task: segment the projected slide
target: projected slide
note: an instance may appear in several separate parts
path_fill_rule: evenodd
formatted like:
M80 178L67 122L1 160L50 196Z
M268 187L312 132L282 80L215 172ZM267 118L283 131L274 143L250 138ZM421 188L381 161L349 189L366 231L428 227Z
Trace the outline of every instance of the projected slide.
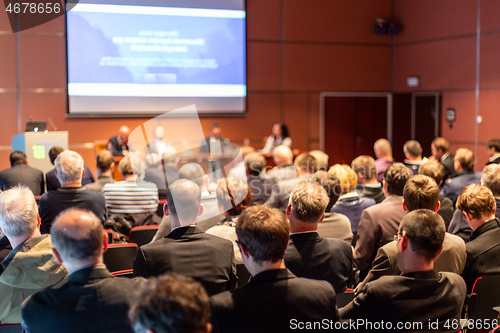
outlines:
M245 10L146 6L116 5L80 3L67 13L69 113L107 114L112 113L154 114L195 103L199 112L245 112L246 98L245 19Z

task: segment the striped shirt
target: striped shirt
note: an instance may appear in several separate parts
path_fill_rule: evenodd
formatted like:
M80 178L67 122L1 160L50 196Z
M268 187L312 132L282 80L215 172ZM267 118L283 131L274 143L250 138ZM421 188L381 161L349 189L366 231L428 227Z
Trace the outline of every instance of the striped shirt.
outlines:
M154 212L157 210L158 202L158 187L153 183L140 181L136 182L126 181L122 181L118 182L105 184L102 190L102 192L106 200L106 204L109 214L128 214L148 212Z

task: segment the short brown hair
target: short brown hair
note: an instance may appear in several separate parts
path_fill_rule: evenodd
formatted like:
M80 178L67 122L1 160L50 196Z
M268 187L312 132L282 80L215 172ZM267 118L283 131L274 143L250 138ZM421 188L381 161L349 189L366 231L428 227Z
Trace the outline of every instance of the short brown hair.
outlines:
M410 178L406 183L403 190L403 195L407 209L411 212L417 209L428 209L434 211L437 206L439 199L439 188L434 179L424 175L417 175Z
M331 208L337 201L341 192L339 182L337 176L331 174L323 170L321 170L314 173L313 180L320 184L326 192L329 197L329 203L324 210L329 212Z
M109 170L114 160L113 156L110 151L106 150L101 150L96 157L96 165L98 169L104 172Z
M290 196L291 214L300 221L314 223L318 223L321 218L322 217L329 202L329 198L325 190L316 182L301 181L294 187Z
M246 154L244 158L244 162L247 170L250 175L252 175L259 176L266 165L266 160L264 156L260 154L255 152L253 152Z
M128 155L123 158L119 163L118 168L120 173L124 176L136 174L138 174L143 171L144 167L144 165L141 159L137 156L132 155Z
M267 262L265 261L277 262L283 259L285 251L288 245L290 229L289 224L285 216L280 210L262 205L255 205L244 210L238 219L236 227L236 233L240 244L244 246L250 255L258 262Z
M436 137L432 142L432 143L438 151L439 150L441 149L443 153L445 153L449 152L449 149L450 145L448 141L442 137Z
M334 175L338 178L341 189L342 194L348 193L356 187L357 183L357 174L353 171L349 165L345 164L339 165L341 164L335 164L330 168L328 172Z
M354 159L351 164L352 169L358 174L360 173L364 178L369 179L373 179L377 177L377 171L375 161L371 156L367 155L361 155Z
M488 148L493 149L498 153L500 152L500 139L492 139L488 141L487 146Z
M304 170L311 174L318 170L318 168L317 161L315 157L311 155L306 153L302 153L295 158L294 164L296 168Z
M443 243L446 231L443 218L437 213L427 209L419 209L407 214L400 223L399 231L401 234L404 230L410 242L410 246L411 250L423 256L426 261L430 262L437 257Z
M55 160L60 153L64 151L64 148L60 146L53 146L49 151L48 156L49 154L49 156L50 161L53 165Z
M407 181L413 176L413 172L407 167L402 163L395 163L390 166L385 170L384 175L384 181L386 185L387 191L389 194L402 196L404 187Z
M482 174L482 178L481 180L483 185L490 189L495 197L499 197L500 195L500 165L498 164L491 164L486 166L483 170Z
M472 151L466 148L459 148L456 152L455 156L455 160L458 160L460 164L464 170L473 170L476 162L475 157Z
M218 180L216 193L218 205L223 207L226 212L231 216L236 216L240 214L246 207L250 206L253 195L251 190L246 183L244 183L241 179L231 178L222 178Z
M418 172L419 174L431 177L432 178L436 181L436 184L440 185L444 177L444 167L441 163L436 160L428 160L428 161L424 163L419 167Z
M148 329L153 329L157 333L177 332L180 333L199 333L206 332L206 327L210 320L210 308L208 295L202 285L191 278L173 273L169 273L161 276L150 278L143 286L137 298L129 311L129 317L134 328L138 332Z
M421 156L422 152L422 148L419 142L415 140L410 140L406 142L404 146L404 151L413 157L417 157Z
M456 207L463 212L471 215L474 219L478 219L485 215L491 215L495 214L496 208L496 204L495 199L491 190L484 186L476 184L470 184L463 189L457 200Z

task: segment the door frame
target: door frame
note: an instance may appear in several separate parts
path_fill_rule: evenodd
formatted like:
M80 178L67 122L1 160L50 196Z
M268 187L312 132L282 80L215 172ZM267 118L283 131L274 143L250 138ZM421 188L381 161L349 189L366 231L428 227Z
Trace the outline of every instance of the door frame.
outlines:
M440 121L440 114L439 109L441 92L412 92L411 95L411 139L414 140L416 133L416 96L435 96L435 111L436 113L435 120L434 137L439 137Z
M378 93L374 92L320 92L320 133L319 137L320 141L320 150L324 151L325 149L325 101L324 103L326 97L387 97L387 139L392 143L392 94L388 92L382 92ZM413 96L412 99L413 102Z

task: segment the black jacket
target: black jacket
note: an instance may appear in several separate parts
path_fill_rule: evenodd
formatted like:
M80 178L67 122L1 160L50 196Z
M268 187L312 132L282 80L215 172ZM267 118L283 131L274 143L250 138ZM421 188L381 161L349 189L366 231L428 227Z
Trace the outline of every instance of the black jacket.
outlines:
M43 172L37 169L31 167L25 164L20 164L4 170L0 172L0 190L5 191L19 184L28 186L35 196L38 196L43 194L45 190L45 184L44 179Z

